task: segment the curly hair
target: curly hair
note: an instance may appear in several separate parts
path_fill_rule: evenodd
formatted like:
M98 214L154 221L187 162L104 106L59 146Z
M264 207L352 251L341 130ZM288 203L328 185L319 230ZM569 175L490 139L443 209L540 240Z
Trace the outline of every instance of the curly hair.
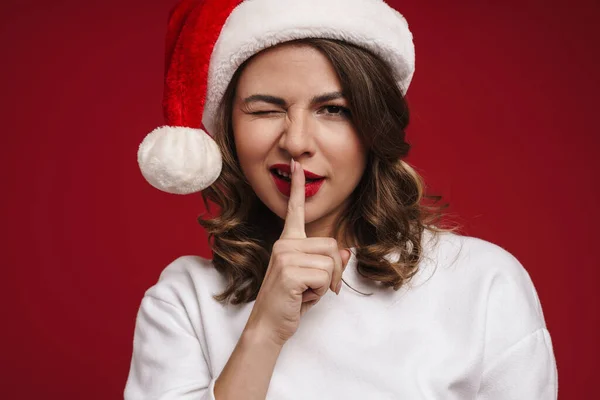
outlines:
M339 217L333 237L338 238L341 233L347 243L353 243L356 249L357 271L364 277L397 290L416 273L423 253L421 239L425 229L434 233L450 230L440 226L446 204L438 205L441 197L426 195L423 179L404 159L408 154L410 147L405 138L409 119L408 105L397 84L391 69L383 60L366 50L346 42L326 39L300 39L285 44L312 46L326 56L332 64L339 78L352 113L352 122L368 153L365 172L352 194L349 206ZM251 58L239 67L229 85L219 107L214 137L223 155L223 168L218 180L201 194L208 214L212 203L221 210L210 219L202 219L206 214L200 216L197 221L206 229L213 252L213 266L226 278L227 286L224 292L213 297L218 301L239 304L256 300L268 266L273 244L279 238L284 222L259 200L244 175L237 159L232 126L232 108L240 75ZM388 255L396 253L397 257L390 259Z

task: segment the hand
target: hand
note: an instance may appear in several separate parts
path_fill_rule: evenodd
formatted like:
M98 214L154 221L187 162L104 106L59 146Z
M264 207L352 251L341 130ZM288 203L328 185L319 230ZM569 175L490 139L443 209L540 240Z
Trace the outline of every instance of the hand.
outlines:
M328 289L335 291L342 278L342 273L350 257L349 249L339 249L336 239L328 237L319 237L307 238L305 231L305 177L301 164L291 160L291 190L284 227L280 239L274 243L270 260L263 282L245 329L257 330L271 337L281 347L296 331L301 317L324 296Z

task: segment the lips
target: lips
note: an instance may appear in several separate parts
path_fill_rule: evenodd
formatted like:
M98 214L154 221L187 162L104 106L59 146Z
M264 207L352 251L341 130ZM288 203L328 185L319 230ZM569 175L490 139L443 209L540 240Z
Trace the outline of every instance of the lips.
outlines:
M270 168L272 177L276 186L281 193L287 197L289 197L291 192L291 181L289 175L291 174L289 165L283 164L275 164ZM304 170L306 180L305 185L305 197L308 198L316 195L325 179L325 178L311 172ZM281 176L277 170L278 170L288 175L288 177Z
M270 167L270 169L273 173L275 170L279 170L289 175L291 174L290 164L275 164ZM311 172L307 170L304 170L304 174L306 179L316 180L319 179L323 179L324 177Z

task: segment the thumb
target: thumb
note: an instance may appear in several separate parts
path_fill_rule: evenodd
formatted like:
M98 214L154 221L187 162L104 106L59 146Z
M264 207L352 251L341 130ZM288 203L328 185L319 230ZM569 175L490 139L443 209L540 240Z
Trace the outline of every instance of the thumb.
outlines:
M340 249L339 252L342 262L342 267L345 268L351 256L351 253L349 249Z

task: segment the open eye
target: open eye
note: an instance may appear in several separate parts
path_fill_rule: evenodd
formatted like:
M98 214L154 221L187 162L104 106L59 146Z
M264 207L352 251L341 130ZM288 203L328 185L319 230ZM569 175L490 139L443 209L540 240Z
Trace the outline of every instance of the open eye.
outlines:
M336 105L327 105L322 108L322 110L326 111L324 113L329 115L336 116L350 117L351 113L349 109L345 107Z

